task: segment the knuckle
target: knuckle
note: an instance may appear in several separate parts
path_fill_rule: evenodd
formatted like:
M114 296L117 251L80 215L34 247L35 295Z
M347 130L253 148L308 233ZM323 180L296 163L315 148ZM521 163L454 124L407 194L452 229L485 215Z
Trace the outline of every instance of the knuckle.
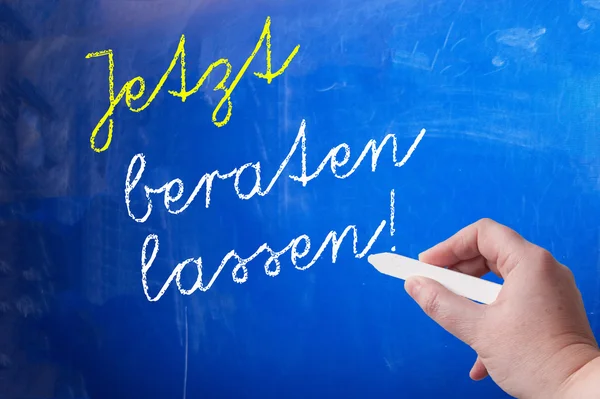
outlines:
M503 226L504 233L506 237L507 242L511 242L512 243L524 240L522 236L516 231L506 226Z
M532 256L536 263L543 267L556 266L556 262L552 254L547 250L543 248L535 246L532 251Z
M480 230L484 236L492 237L505 243L513 243L522 240L522 236L511 228L505 225L499 223L489 218L483 218L478 221L478 226Z
M495 225L496 223L495 221L490 218L481 218L475 223L478 225L483 228L489 228Z
M564 265L559 263L559 267L560 269L563 273L565 278L569 281L573 283L575 282L575 276L572 270L568 267Z
M431 290L425 294L423 300L423 310L429 317L434 318L438 317L440 314L440 301L438 293L433 290Z
M460 236L459 234L459 246L458 251L464 252L469 250L470 245L472 245L465 234L461 234Z
M553 256L549 251L543 248L535 246L532 249L528 259L532 264L532 266L541 272L551 272L559 269L558 263Z

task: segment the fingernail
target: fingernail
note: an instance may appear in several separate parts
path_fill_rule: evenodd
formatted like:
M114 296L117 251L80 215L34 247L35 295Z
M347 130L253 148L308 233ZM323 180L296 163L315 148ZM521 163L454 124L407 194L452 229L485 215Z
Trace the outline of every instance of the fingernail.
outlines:
M405 289L409 295L413 298L416 298L421 288L422 284L422 282L420 278L416 277L412 277L408 279L407 279L405 283Z

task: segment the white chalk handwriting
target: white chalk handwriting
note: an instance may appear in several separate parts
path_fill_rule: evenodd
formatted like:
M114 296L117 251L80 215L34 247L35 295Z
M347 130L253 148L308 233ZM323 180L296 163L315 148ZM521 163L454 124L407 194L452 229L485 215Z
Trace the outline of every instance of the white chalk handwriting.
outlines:
M129 164L125 184L125 201L129 216L138 223L145 223L152 213L154 196L161 195L164 207L170 214L182 214L191 204L204 187L204 204L207 209L210 205L214 180L233 180L233 187L239 199L246 200L256 195L265 196L271 191L296 153L300 151L301 170L299 175L289 173L287 178L299 183L304 187L319 176L328 165L333 176L339 179L345 179L352 175L369 155L371 160L371 171L375 173L380 155L389 142L391 146L393 167L403 167L415 151L426 131L422 129L401 160L397 159L397 140L394 134L387 134L379 144L373 139L369 140L350 168L344 172L338 170L349 164L351 156L351 147L346 143L341 143L330 150L312 173L308 174L307 151L306 122L302 121L295 140L288 153L267 185L263 188L260 162L247 163L224 174L217 170L203 175L184 201L184 183L180 178L176 178L157 188L143 186L146 202L145 214L138 216L131 210L131 193L139 185L146 167L146 160L144 154L136 154ZM248 264L265 252L270 255L263 265L265 274L274 278L281 273L281 257L289 252L290 261L297 270L306 270L317 262L331 243L331 262L336 263L339 250L345 238L351 233L353 254L355 258L362 258L369 252L387 224L389 224L390 236L394 236L395 194L393 188L390 193L390 219L381 221L361 250L358 249L358 230L356 225L349 225L340 234L335 230L330 230L310 259L305 265L299 260L308 256L311 249L311 240L308 235L302 234L294 238L283 248L276 251L267 243L262 244L249 257L242 257L235 249L228 252L208 281L204 278L202 257L189 258L176 265L158 293L152 295L147 277L159 251L159 238L157 234L149 234L143 244L141 254L142 283L145 295L149 301L158 301L174 281L181 295L190 295L199 290L203 292L210 289L227 264L233 259L236 263L231 272L232 280L240 284L248 280ZM180 277L188 264L196 264L197 279L190 288L184 288ZM240 181L242 174L254 170L254 184L250 192L241 192Z

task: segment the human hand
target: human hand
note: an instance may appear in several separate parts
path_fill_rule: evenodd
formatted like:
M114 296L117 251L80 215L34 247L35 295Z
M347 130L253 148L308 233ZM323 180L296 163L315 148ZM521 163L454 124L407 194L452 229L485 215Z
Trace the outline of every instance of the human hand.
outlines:
M488 219L483 219L463 229L447 240L422 253L419 257L421 261L480 277L491 270L505 281L496 301L488 305L481 305L453 293L435 281L422 277L408 278L404 286L409 294L429 316L445 329L474 349L478 356L470 373L471 378L478 381L489 375L508 394L522 399L535 398L591 397L598 396L572 396L576 389L580 395L583 385L589 383L590 367L596 367L600 371L600 351L589 324L580 294L570 270L556 261L549 252L527 241L511 229ZM575 380L582 382L575 387Z

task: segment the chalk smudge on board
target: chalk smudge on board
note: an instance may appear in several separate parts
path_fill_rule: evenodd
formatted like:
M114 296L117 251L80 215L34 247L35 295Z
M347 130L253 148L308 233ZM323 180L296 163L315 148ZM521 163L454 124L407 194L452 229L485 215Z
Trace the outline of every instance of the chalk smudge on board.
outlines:
M600 10L600 0L582 0L581 4L585 7L597 10Z
M518 28L512 28L498 31L496 35L496 42L507 46L519 48L535 53L538 49L538 41L546 32L546 28L543 27L534 29Z
M492 60L492 64L497 67L501 67L505 65L505 60L499 56L495 56Z
M439 48L436 52L432 61L425 53L421 52L417 52L419 42L417 41L414 46L412 52L401 50L396 50L392 55L392 63L403 65L414 68L429 71L433 70L437 61L439 54Z
M591 25L591 23L588 19L584 18L583 18L578 21L577 26L582 30L586 30L590 29Z

